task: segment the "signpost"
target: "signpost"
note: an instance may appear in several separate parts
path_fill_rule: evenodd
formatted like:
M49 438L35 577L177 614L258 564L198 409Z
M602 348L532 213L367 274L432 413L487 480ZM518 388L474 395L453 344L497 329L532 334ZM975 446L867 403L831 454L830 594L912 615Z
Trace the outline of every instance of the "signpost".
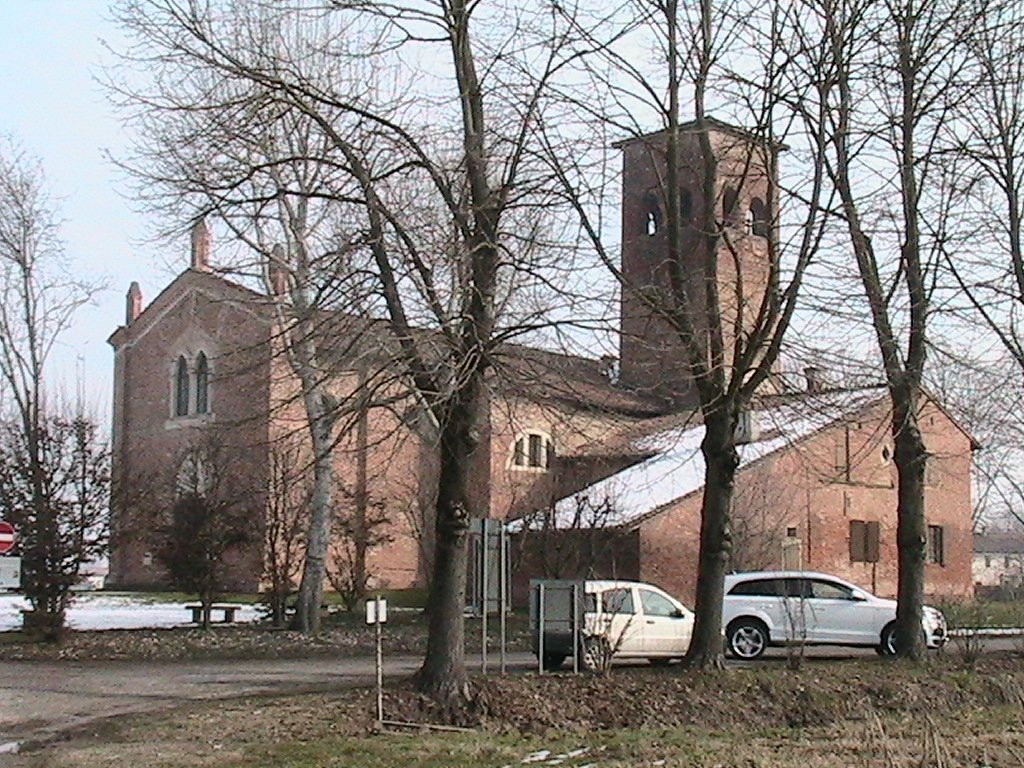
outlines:
M13 549L15 542L15 529L13 525L4 521L0 521L0 555L6 554Z
M471 520L470 537L470 559L473 571L467 595L471 609L481 618L481 672L487 674L488 634L488 616L495 614L499 615L500 669L503 675L506 671L506 621L509 604L509 557L508 534L503 521L491 518L480 518Z
M368 599L366 603L366 623L375 626L376 632L376 676L377 688L376 692L377 714L377 721L379 725L383 726L383 669L382 646L382 627L387 619L387 601L378 596L372 599Z

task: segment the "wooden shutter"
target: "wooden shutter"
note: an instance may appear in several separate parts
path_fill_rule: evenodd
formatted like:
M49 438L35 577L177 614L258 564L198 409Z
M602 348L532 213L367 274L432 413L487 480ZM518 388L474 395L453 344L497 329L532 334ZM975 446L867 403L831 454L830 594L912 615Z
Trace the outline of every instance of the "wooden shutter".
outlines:
M865 523L865 561L871 563L875 563L879 562L880 556L880 525L878 521L870 521Z
M867 543L866 522L857 520L851 520L849 526L849 538L850 558L851 562L865 562L867 557Z

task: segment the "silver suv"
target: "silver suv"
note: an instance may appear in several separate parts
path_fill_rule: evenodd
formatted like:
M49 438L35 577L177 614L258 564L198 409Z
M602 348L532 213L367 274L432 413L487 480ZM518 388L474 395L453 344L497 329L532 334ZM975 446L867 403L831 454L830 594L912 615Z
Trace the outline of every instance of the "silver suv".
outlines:
M874 647L880 654L889 655L896 653L895 640L896 601L877 597L854 585L832 575L810 572L778 571L731 574L725 578L725 595L723 605L723 623L728 653L742 659L755 659L762 655L767 647L792 644ZM941 647L947 639L946 620L937 609L925 606L922 618L922 626L928 648Z

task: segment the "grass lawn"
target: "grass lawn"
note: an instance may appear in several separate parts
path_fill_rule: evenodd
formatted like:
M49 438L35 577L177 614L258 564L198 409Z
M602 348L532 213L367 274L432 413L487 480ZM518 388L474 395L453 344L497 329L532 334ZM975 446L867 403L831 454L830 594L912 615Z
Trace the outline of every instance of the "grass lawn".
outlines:
M773 663L700 676L677 667L656 670L648 667L617 668L610 676L524 675L475 681L481 713L472 732L436 732L421 727L377 732L372 723L373 693L364 689L241 700L193 702L165 713L116 718L42 750L9 757L11 768L91 768L139 765L156 768L385 768L396 766L466 768L679 766L689 768L774 768L1024 766L1024 670L1017 655L987 656L974 670L962 670L953 659L937 657L922 665L906 665L890 660L860 660L807 663L797 672ZM385 714L394 719L430 719L429 708L407 685L388 689Z
M969 601L938 605L945 616L950 628L995 628L1024 627L1024 602Z

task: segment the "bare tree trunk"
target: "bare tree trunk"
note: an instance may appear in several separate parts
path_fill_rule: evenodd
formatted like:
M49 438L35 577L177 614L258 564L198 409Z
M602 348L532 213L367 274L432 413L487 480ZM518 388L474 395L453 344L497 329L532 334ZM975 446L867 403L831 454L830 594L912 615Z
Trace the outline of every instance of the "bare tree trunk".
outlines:
M688 667L703 669L723 668L722 607L724 581L731 545L729 523L739 458L735 447L733 423L726 409L720 408L705 419L705 435L701 448L706 466L705 484L702 502L700 546L694 630L686 661Z
M334 483L333 478L331 430L329 416L325 414L319 387L304 388L304 397L312 428L311 432L314 454L314 474L309 526L304 567L291 628L307 633L319 631L320 618L330 539Z
M461 707L468 697L464 644L464 619L467 563L467 545L470 514L467 504L467 482L476 441L473 436L476 410L472 396L451 406L448 422L442 426L435 528L435 548L431 586L428 604L429 622L427 650L423 664L418 674L418 687L454 710Z
M896 644L900 656L917 660L924 655L925 643L922 631L922 620L926 551L926 524L924 502L924 483L927 453L917 421L917 400L908 393L895 402L893 428L895 445L894 458L898 474L897 536L898 548L898 592Z

